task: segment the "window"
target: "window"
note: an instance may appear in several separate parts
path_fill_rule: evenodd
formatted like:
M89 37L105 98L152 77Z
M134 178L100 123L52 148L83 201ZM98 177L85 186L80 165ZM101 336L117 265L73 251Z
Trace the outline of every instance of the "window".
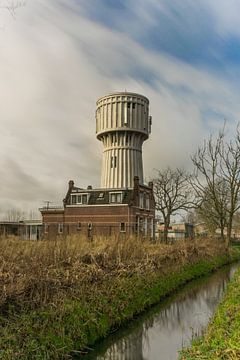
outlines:
M148 193L146 196L146 209L149 210L150 208L150 201Z
M150 228L151 236L153 239L154 235L154 221L152 218L150 221Z
M121 203L122 199L121 193L120 192L118 193L110 193L110 203Z
M137 104L133 103L132 104L132 108L135 109L135 105Z
M71 202L72 204L76 204L77 202L77 196L76 195L72 195L72 200L71 198L72 201Z
M104 197L104 193L103 192L99 194L98 198L103 198Z
M87 204L88 202L88 194L80 194L78 195L72 195L71 200L72 198L71 203L71 204L75 205L76 204Z
M137 233L139 233L139 229L140 221L139 216L136 216L135 231Z
M58 226L58 233L61 234L63 233L63 223L59 223Z
M141 192L139 195L139 207L142 208L144 207L144 194Z
M48 224L45 223L44 226L44 233L47 234L49 230L49 228Z
M92 223L88 223L88 230L92 230Z
M127 102L127 108L130 109L131 103L129 102Z
M121 224L120 222L120 232L126 232L126 225L123 221Z
M144 235L146 236L148 232L148 220L146 217L144 220Z
M143 193L143 207L145 210L146 206L146 195L147 194Z
M115 156L111 156L111 168L116 168L117 164L117 157Z
M37 233L37 226L35 225L30 225L30 232L33 236L34 235Z
M85 204L87 203L87 194L83 194L82 197L82 202L80 203Z
M78 222L77 225L77 230L81 230L81 222Z

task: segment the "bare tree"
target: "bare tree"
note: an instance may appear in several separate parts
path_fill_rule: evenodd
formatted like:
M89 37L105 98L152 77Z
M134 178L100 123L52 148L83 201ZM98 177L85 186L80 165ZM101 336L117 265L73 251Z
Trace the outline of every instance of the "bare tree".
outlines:
M233 221L234 214L239 210L240 206L239 198L240 182L240 138L239 125L236 130L236 134L235 139L227 143L222 146L220 154L221 158L221 175L225 182L228 187L229 195L229 199L227 209L228 216L227 229L227 233L226 244L229 245L231 238L232 229Z
M158 170L157 175L155 179L153 179L155 200L156 202L156 210L160 212L163 218L164 224L164 236L163 238L164 242L167 242L168 231L171 219L171 216L177 213L182 210L186 211L195 206L195 200L191 186L189 185L189 181L191 176L185 170L177 168L178 169L172 169L168 168L164 170Z
M229 199L229 194L228 189L223 179L216 181L214 188L214 194L210 191L208 187L205 188L202 194L203 196L197 207L196 212L198 214L200 219L204 222L209 233L215 234L217 229L220 229L220 235L223 240L224 236L224 230L227 225L228 214L227 213L227 206Z
M25 5L25 1L23 0L0 0L0 10L4 10L8 11L11 15L13 17L15 17L16 13L16 10L20 7L24 6Z
M227 227L226 246L228 248L231 239L232 225L234 215L240 207L239 200L240 176L240 137L239 128L237 128L235 139L229 142L226 142L224 136L224 131L220 132L215 140L211 136L208 140L204 142L203 146L198 148L198 150L192 158L193 163L195 167L195 179L192 184L200 201L199 209L207 212L208 218L220 228L222 238L224 238L224 228Z
M21 210L16 208L11 208L13 209L9 209L6 213L5 218L4 220L12 222L16 222L21 221L25 219L25 215L24 211Z

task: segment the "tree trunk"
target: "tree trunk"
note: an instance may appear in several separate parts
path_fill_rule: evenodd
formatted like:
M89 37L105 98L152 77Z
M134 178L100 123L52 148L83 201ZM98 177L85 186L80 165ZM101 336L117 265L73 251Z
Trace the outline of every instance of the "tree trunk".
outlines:
M221 236L221 240L224 240L224 228L222 225L220 231L221 231L221 235L219 236Z
M168 231L170 223L170 217L166 217L168 218L164 219L164 229L163 240L166 245L168 242Z
M231 240L232 228L232 221L233 215L230 214L229 219L230 217L229 222L227 228L227 235L225 241L226 250L228 250L230 245Z

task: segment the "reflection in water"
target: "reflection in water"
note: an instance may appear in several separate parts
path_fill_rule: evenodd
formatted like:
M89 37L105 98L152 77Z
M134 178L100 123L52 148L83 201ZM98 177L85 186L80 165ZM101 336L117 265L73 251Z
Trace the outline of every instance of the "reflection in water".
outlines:
M154 314L147 314L148 318L140 319L136 327L132 327L127 335L118 334L109 341L105 342L95 351L84 358L87 359L110 360L172 360L177 359L178 350L185 346L188 346L193 338L202 334L212 316L214 311L224 292L227 283L238 266L234 265L230 268L226 268L209 277L194 283L187 286L173 298L169 299L160 307L154 309Z

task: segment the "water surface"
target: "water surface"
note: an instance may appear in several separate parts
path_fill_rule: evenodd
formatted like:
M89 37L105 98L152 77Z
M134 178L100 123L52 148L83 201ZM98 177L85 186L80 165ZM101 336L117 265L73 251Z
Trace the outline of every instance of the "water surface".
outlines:
M184 347L189 346L193 338L202 334L213 314L215 309L222 297L227 284L233 275L236 269L240 265L234 265L223 268L212 275L190 283L177 293L145 313L136 320L131 322L129 326L116 332L98 345L95 350L84 356L85 360L95 359L100 360L176 360L178 357L178 351Z

